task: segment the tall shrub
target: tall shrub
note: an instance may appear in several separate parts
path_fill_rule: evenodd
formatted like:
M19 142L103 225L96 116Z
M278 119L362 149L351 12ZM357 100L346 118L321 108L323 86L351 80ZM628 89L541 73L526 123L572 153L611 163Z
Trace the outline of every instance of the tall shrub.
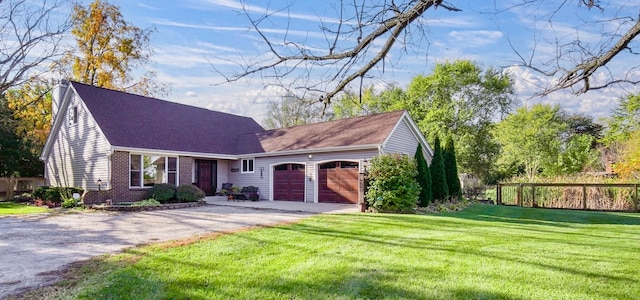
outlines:
M420 186L416 180L417 172L416 164L413 158L399 154L384 154L372 159L370 169L368 175L370 185L366 195L366 199L370 206L380 211L402 212L413 209L417 204L420 191Z
M418 205L422 207L428 206L432 200L431 174L430 173L428 164L423 154L423 147L419 143L414 157L416 162L417 168L417 174L416 179L420 186L421 190L419 196L419 201Z
M441 201L446 199L449 195L448 187L447 183L442 150L439 137L436 137L434 143L434 156L431 165L430 170L432 182L432 188L433 200Z
M461 186L459 179L457 168L457 164L454 144L453 140L450 136L447 140L446 145L443 151L443 156L447 185L450 198L455 198L460 199L462 195Z

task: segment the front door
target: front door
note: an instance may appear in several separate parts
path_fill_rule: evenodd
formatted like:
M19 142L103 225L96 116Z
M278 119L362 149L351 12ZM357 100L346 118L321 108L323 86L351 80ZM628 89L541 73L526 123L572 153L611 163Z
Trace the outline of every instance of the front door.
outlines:
M217 182L217 161L213 160L196 160L197 186L204 191L207 196L211 196L215 194L216 190Z

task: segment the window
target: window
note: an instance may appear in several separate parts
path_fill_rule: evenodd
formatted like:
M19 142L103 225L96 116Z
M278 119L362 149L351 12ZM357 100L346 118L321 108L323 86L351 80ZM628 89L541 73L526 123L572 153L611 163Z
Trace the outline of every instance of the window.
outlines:
M168 164L167 171L167 178L168 178L167 182L176 184L175 183L177 180L177 158L175 157L168 157L167 160L167 166Z
M78 107L76 106L74 106L69 109L69 124L76 124L78 121Z
M177 157L169 157L148 155L132 154L130 156L130 187L149 187L159 183L168 183L177 185Z
M274 167L274 170L288 170L288 165L286 164L282 164L284 165L279 165Z
M242 159L242 173L253 173L254 171L254 159Z

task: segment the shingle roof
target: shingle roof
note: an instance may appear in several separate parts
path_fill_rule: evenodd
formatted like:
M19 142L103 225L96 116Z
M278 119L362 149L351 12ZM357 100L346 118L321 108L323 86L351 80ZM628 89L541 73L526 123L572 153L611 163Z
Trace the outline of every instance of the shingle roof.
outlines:
M130 148L150 149L228 155L234 155L278 152L282 151L311 150L355 146L377 146L383 143L405 112L399 111L265 131L262 127L251 118L176 103L92 86L76 82L70 82L87 107L111 145Z
M73 87L84 102L112 146L216 154L237 154L238 138L246 134L265 131L260 125L250 118L210 110L122 92L71 82ZM260 152L261 149L253 148L252 151Z
M262 148L266 152L290 151L308 149L308 150L351 146L381 145L391 133L395 126L403 115L405 111L396 111L391 112L326 122L304 125L286 128L277 129L255 133L258 139Z

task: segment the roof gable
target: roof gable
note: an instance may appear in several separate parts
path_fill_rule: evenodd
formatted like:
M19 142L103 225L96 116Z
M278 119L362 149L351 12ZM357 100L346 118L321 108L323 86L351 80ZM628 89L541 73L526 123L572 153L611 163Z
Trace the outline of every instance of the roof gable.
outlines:
M244 134L265 131L262 127L251 118L234 115L133 94L91 86L71 81L71 85L85 104L109 142L113 146L133 148L232 155L237 153L238 138Z
M264 152L275 152L347 147L364 146L378 146L383 144L404 114L404 110L392 112L311 124L265 131L256 133L256 135Z

